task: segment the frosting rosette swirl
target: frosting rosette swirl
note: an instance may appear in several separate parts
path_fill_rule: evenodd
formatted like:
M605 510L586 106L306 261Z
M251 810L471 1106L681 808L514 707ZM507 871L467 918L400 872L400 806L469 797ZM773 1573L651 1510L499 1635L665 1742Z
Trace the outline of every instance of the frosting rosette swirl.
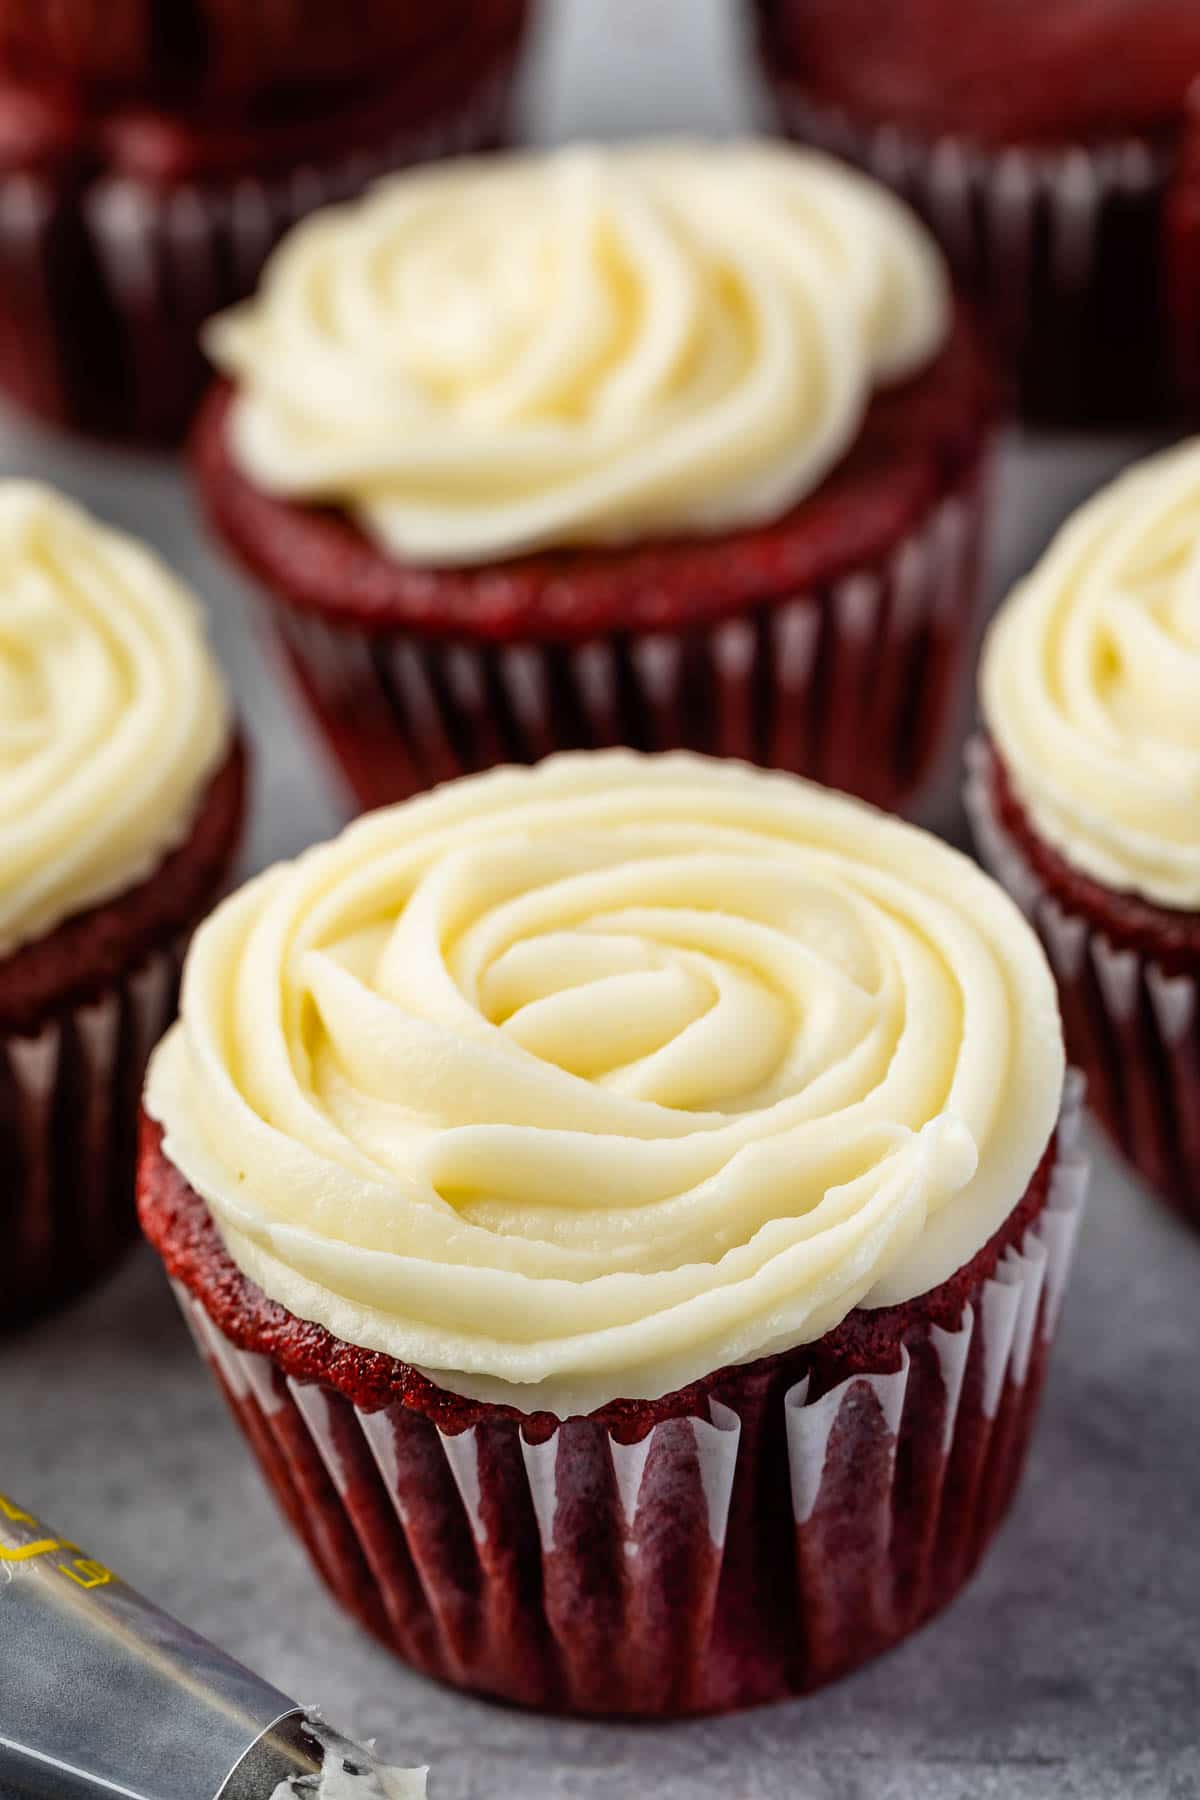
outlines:
M472 564L552 546L599 544L749 526L776 518L817 488L852 442L875 385L909 375L934 354L948 331L948 290L939 254L923 226L883 188L818 153L750 141L726 146L673 142L466 160L397 177L354 204L321 212L294 230L268 264L258 296L209 325L207 350L236 385L230 447L243 472L272 494L342 505L388 553L432 565Z
M228 746L231 724L223 685L206 643L200 608L160 561L136 542L103 526L51 490L28 482L0 482L0 955L52 929L58 922L135 885L185 837L204 785Z
M1037 567L1016 589L994 623L985 649L981 681L984 718L1018 795L1038 833L1083 872L1116 890L1132 892L1169 909L1200 910L1200 439L1138 464L1082 508L1059 533Z
M268 872L221 906L197 936L186 968L181 1019L153 1063L147 1098L170 1158L209 1205L234 1261L273 1298L350 1342L403 1359L459 1392L567 1414L618 1397L655 1397L717 1368L819 1337L855 1306L921 1294L969 1260L1020 1200L1054 1130L1065 1066L1053 983L1036 939L1005 894L963 857L919 831L797 779L682 755L651 759L615 752L556 757L532 770L498 770L365 817L333 842Z

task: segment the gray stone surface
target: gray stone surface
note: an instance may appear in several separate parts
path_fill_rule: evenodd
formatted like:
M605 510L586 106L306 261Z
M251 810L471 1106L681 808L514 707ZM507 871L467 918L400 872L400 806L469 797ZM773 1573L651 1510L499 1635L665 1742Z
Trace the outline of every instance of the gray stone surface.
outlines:
M651 1793L663 1800L1176 1800L1200 1793L1200 1373L1200 1241L1190 1237L1097 1148L1098 1173L1039 1436L1019 1502L974 1586L947 1615L879 1664L816 1698L735 1718L661 1729L567 1724L526 1717L446 1693L408 1673L337 1614L279 1521L185 1335L154 1259L141 1251L96 1295L29 1334L0 1342L0 1475L4 1487L75 1534L159 1602L357 1735L377 1734L391 1757L432 1762L435 1800L604 1800ZM258 808L246 866L257 866L335 828L339 808L244 625L244 591L205 549L180 482L167 464L72 448L9 422L0 424L0 471L42 474L161 546L211 603L217 642L258 742ZM704 0L554 0L533 89L538 135L733 127L747 118L746 86L730 71L729 16ZM1030 560L1067 508L1141 445L1047 441L1005 447L992 593Z

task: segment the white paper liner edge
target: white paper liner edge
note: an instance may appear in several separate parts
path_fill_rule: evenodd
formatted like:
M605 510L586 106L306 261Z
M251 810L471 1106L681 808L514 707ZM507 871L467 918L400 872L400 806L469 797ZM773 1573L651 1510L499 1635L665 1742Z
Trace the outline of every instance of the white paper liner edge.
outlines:
M1069 912L1048 890L996 816L987 781L992 751L978 735L967 745L964 802L975 839L984 861L1039 932L1057 977L1071 983L1081 974L1085 957L1090 956L1104 1000L1114 1018L1125 1023L1136 1013L1140 984L1145 983L1159 1029L1167 1046L1179 1045L1200 1019L1200 984L1189 974L1170 975L1157 960L1134 949L1115 946L1104 932L1081 915Z
M268 596L263 614L316 696L319 707L376 728L393 726L421 786L482 766L487 756L461 757L446 707L481 748L497 738L492 692L503 694L524 760L535 760L560 746L554 688L565 679L592 748L621 742L621 683L631 682L638 712L647 719L655 750L691 741L681 729L686 682L698 652L711 668L715 705L703 747L713 753L755 758L778 767L799 766L787 721L806 718L821 674L817 653L824 632L831 633L848 658L883 633L889 666L902 668L928 633L928 678L939 684L925 699L940 708L937 732L901 799L907 811L916 810L937 782L962 725L963 676L981 598L974 562L984 511L979 482L944 496L911 534L877 566L856 569L823 587L755 601L740 614L678 631L616 631L578 642L540 640L490 646L462 638L442 642L411 629L369 634ZM874 686L865 683L858 743L873 742L876 757L903 748L871 734L895 731L896 721L873 716ZM770 743L761 744L755 723L764 678L773 696ZM958 639L959 668L944 670L936 645ZM858 786L874 760L858 752ZM807 768L805 772L835 780L839 771ZM973 583L969 609L958 605L967 583ZM493 760L513 760L507 742ZM889 795L869 792L867 797L889 804Z
M0 1033L0 1067L6 1066L16 1098L16 1138L20 1141L27 1181L42 1185L44 1205L54 1190L56 1097L64 1072L64 1048L72 1034L86 1069L87 1087L81 1101L94 1125L98 1119L105 1149L110 1150L117 1125L119 1060L122 1048L122 1015L128 1021L129 1092L136 1093L151 1053L174 1015L176 992L186 946L185 937L142 957L98 997L52 1017L32 1033ZM23 1194L18 1194L9 1207L10 1216L17 1220L23 1212ZM45 1220L47 1232L54 1233L58 1224L51 1213Z
M1082 1082L1072 1071L1065 1086L1056 1159L1045 1206L1018 1248L1010 1247L983 1288L979 1306L966 1305L956 1330L930 1329L942 1371L946 1398L942 1449L950 1452L969 1353L977 1335L982 1347L984 1379L982 1409L986 1418L995 1418L1007 1383L1021 1389L1027 1380L1038 1324L1047 1343L1055 1330L1086 1195L1089 1166L1077 1147ZM656 1425L634 1445L621 1444L609 1433L608 1448L632 1552L643 1478L653 1453L660 1447L667 1455L694 1457L699 1467L712 1543L718 1551L724 1543L741 1439L741 1420L729 1407L710 1401L710 1419L675 1418ZM847 1409L877 1408L895 1455L912 1365L904 1349L899 1368L892 1373L854 1376L810 1402L807 1377L784 1394L793 1515L802 1526L820 1503L829 1439ZM239 1400L252 1393L267 1416L287 1406L268 1358L235 1349L181 1282L172 1285L199 1349ZM558 1434L536 1444L520 1439L534 1517L545 1554L555 1549ZM438 1438L478 1544L486 1542L478 1464L477 1426L453 1434L439 1429ZM344 1495L347 1485L328 1417L329 1400L322 1387L290 1381L286 1383L336 1489ZM403 1525L403 1498L388 1412L353 1409Z
M784 77L775 77L771 87L781 122L791 134L854 162L905 196L926 215L952 261L963 267L976 262L980 222L995 268L998 297L1020 317L1022 281L1029 281L1034 233L1046 228L1058 291L1078 295L1092 282L1104 210L1111 200L1155 195L1164 187L1172 157L1135 136L1096 146L1002 146L992 150L950 133L927 138L891 124L861 125L840 108L813 101Z

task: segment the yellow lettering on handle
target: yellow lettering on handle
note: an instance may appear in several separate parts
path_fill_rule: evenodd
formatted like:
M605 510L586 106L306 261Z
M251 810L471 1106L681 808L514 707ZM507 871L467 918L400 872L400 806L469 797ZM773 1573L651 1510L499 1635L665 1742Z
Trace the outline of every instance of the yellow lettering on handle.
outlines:
M81 1588L88 1590L107 1585L115 1579L113 1573L102 1564L80 1553L72 1562L55 1564L57 1572ZM72 1541L47 1537L12 1548L0 1542L0 1564L24 1563L56 1552L80 1552L80 1546ZM0 1494L0 1520L34 1526L38 1523L32 1515L24 1511Z
M69 1565L63 1564L57 1565L59 1573L82 1588L90 1590L110 1583L114 1578L113 1573L103 1565L93 1560L81 1557Z

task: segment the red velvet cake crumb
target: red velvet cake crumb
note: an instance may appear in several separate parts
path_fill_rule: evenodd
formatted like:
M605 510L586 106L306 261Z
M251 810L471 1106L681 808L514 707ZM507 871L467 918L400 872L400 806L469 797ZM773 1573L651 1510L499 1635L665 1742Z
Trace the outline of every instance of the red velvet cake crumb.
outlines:
M1016 795L999 752L992 746L988 774L991 800L1002 828L1014 840L1048 892L1072 912L1081 915L1116 948L1130 948L1157 961L1168 974L1195 972L1200 966L1200 913L1165 908L1135 893L1112 890L1069 863L1057 850L1040 838Z
M1029 905L1056 975L1068 1055L1086 1076L1088 1105L1139 1175L1195 1228L1200 1222L1200 915L1160 907L1136 894L1113 891L1080 872L1040 838L1016 796L999 753L990 745L979 794L981 848L992 853L995 874L1018 884L1010 859L1020 862L1019 898ZM991 842L994 833L1007 841L1006 847Z
M307 704L360 807L374 807L499 763L533 763L556 750L624 745L651 753L682 749L791 771L897 811L913 806L931 783L958 718L964 664L976 623L994 393L991 371L967 312L959 310L942 354L911 380L874 394L850 451L814 493L766 527L608 547L547 551L465 569L407 564L376 546L347 512L274 498L240 473L228 442L233 389L218 384L203 408L192 439L198 493L219 536L264 587L271 623Z
M148 953L174 941L214 904L229 876L238 846L246 803L247 756L239 742L209 785L186 840L131 890L65 920L42 938L20 946L0 960L0 1035L33 1032L47 1016L74 1008L109 987Z
M659 1402L621 1402L569 1421L465 1402L389 1359L356 1350L271 1304L233 1268L207 1209L164 1157L157 1127L143 1122L139 1193L143 1224L179 1285L187 1318L269 1486L332 1593L378 1639L426 1675L512 1703L558 1713L662 1719L726 1711L809 1691L892 1647L952 1600L979 1561L1018 1484L1043 1383L1070 1241L1070 1224L1058 1206L1050 1229L1051 1151L997 1237L948 1283L906 1306L853 1314L818 1344L717 1374Z
M218 384L203 407L193 438L193 463L201 498L219 535L272 594L293 607L373 632L406 627L431 636L464 633L486 642L514 642L528 635L568 642L615 630L670 630L822 586L848 571L883 559L979 461L990 435L995 400L989 370L966 312L960 311L948 344L933 364L908 382L876 393L852 449L817 492L772 525L706 538L683 538L621 548L540 553L472 570L405 565L376 547L346 514L272 498L239 472L228 447L229 384Z
M492 1418L522 1419L528 1441L537 1441L555 1427L552 1415L474 1402L443 1388L402 1361L345 1343L318 1324L298 1318L273 1301L235 1267L206 1204L164 1154L160 1125L143 1115L138 1174L138 1207L142 1228L172 1276L192 1291L221 1333L240 1348L267 1357L292 1380L327 1384L356 1406L368 1410L399 1403L429 1417L446 1430L458 1431ZM1057 1147L1053 1139L1026 1193L992 1238L952 1277L924 1295L896 1307L856 1310L819 1341L748 1365L716 1371L685 1388L654 1401L616 1399L592 1413L623 1441L634 1442L663 1419L707 1415L709 1398L768 1376L794 1383L809 1374L814 1397L858 1372L895 1369L905 1342L934 1325L955 1330L970 1295L993 1274L1005 1250L1018 1245L1045 1206Z
M73 916L0 961L0 1332L21 1324L94 1284L136 1234L133 1195L138 1110L147 1057L175 1013L183 941L220 897L236 857L245 806L246 754L238 741L204 792L186 840L162 859L151 874L112 899Z

